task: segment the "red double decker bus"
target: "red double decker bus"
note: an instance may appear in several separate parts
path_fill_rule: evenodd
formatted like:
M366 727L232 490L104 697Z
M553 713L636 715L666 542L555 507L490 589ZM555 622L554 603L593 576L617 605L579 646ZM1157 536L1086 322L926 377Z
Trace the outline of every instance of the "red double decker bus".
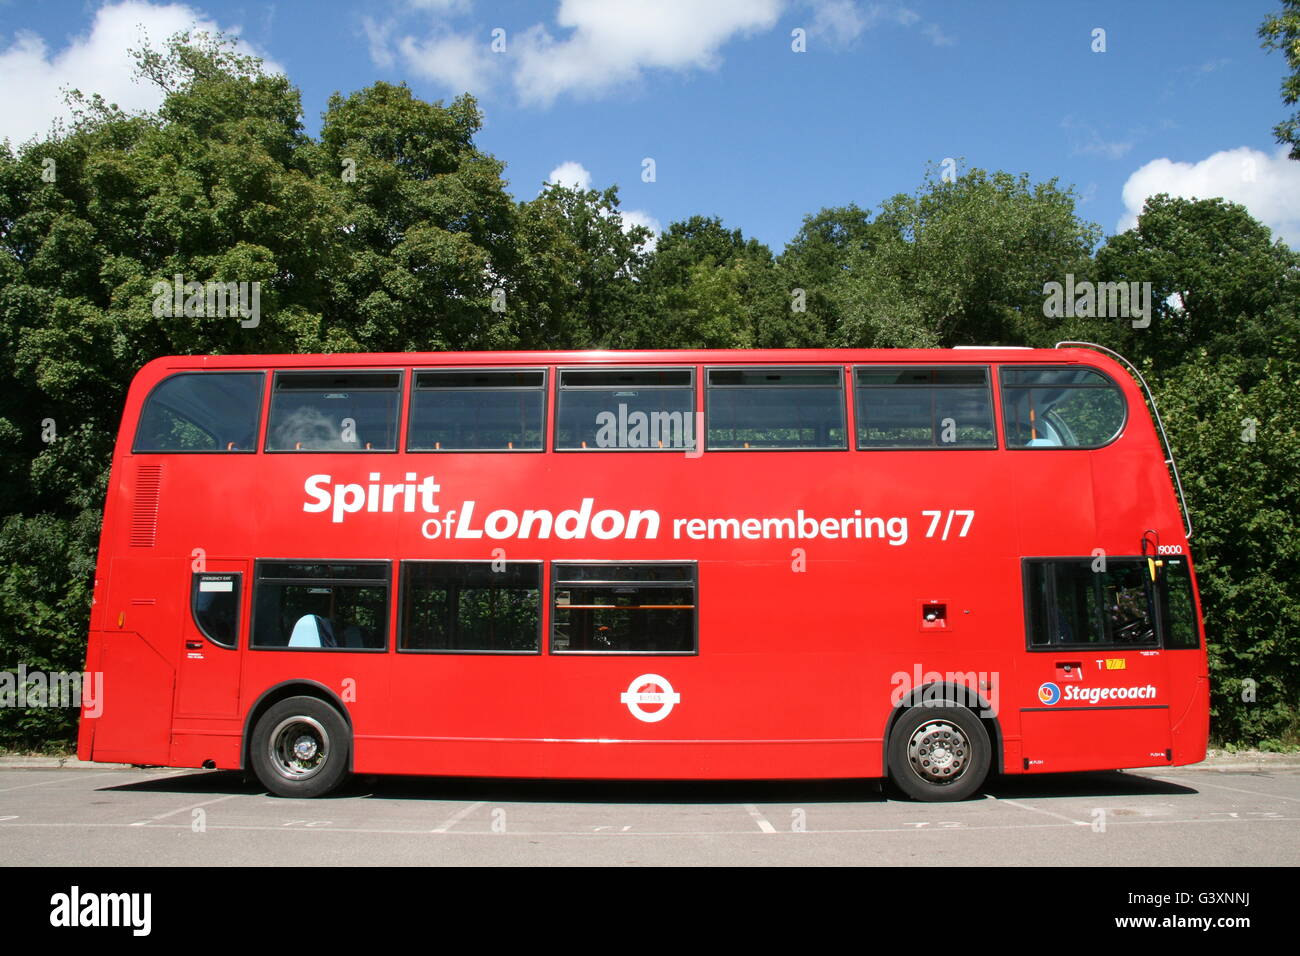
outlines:
M98 562L86 669L104 673L99 717L83 713L78 749L82 760L252 770L273 794L313 797L333 789L349 772L477 776L688 779L890 777L905 794L924 800L960 799L979 789L990 770L1013 774L1189 764L1204 759L1208 730L1208 667L1177 474L1140 387L1121 364L1092 348L1051 349L676 351L171 357L147 364L129 390L112 468Z

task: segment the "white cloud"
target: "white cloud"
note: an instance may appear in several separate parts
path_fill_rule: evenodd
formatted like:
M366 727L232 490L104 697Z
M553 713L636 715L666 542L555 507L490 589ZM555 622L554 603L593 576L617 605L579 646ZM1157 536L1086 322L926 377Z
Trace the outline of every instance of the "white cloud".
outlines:
M956 45L956 39L944 33L938 24L932 23L925 25L922 29L922 33L936 46L942 47Z
M480 92L491 85L494 55L489 48L491 38L448 32L433 37L426 41L420 41L410 36L403 37L397 45L405 64L417 74L442 84L458 94L464 92Z
M954 45L956 40L943 32L938 23L923 23L921 16L913 10L893 3L879 3L863 4L853 0L804 0L812 8L813 16L809 29L811 35L827 39L832 47L842 48L850 45L864 32L884 24L907 28L920 25L920 33L934 45L941 47Z
M555 22L569 34L557 40L544 26L536 25L510 41L518 63L514 84L522 102L548 104L564 93L592 97L629 84L651 69L680 71L717 68L720 48L734 37L772 29L782 9L780 0L561 0Z
M387 70L399 60L414 72L454 90L484 92L508 72L521 104L548 106L564 95L591 99L624 89L656 70L682 73L719 68L722 48L731 40L771 31L788 8L812 12L808 32L841 49L851 44L866 30L884 24L919 29L935 46L950 46L956 41L909 9L894 3L863 3L858 0L558 0L552 25L540 23L494 38L486 19L467 27L465 17L473 11L470 0L408 0L383 22L362 19L373 63ZM413 34L406 25L414 18L430 21L423 33ZM493 49L494 40L504 41L504 49ZM400 21L404 35L394 39Z
M556 183L571 189L590 190L592 178L590 172L578 162L572 161L565 161L551 171L547 178L547 183Z
M144 45L145 38L156 49L171 35L188 29L236 35L238 27L222 27L189 5L174 3L157 5L139 0L128 0L100 7L88 32L69 38L63 48L52 52L41 37L28 31L19 32L0 54L0 88L10 92L0 99L0 138L9 138L14 146L48 133L55 117L67 121L71 114L64 102L63 89L78 89L86 95L97 93L128 111L156 109L162 102L162 91L145 81L134 81L135 63L127 51ZM239 53L261 55L247 43L239 41ZM269 72L283 72L282 67L268 59L264 68Z
M1252 216L1269 227L1291 247L1300 247L1300 163L1287 158L1287 147L1281 147L1273 156L1244 146L1216 153L1197 163L1176 162L1163 158L1149 162L1130 175L1123 188L1124 213L1117 226L1117 232L1134 228L1146 198L1159 193L1190 199L1222 198L1245 206Z
M813 19L808 30L813 36L828 37L833 45L846 45L852 43L868 27L868 18L854 0L813 0Z
M1076 119L1072 115L1068 115L1060 123L1061 128L1074 132L1072 151L1073 155L1086 154L1100 155L1110 159L1119 159L1131 150L1134 144L1132 140L1105 140L1096 128L1090 124Z
M390 69L394 66L396 59L390 47L390 39L393 26L392 21L378 22L367 16L362 18L362 26L368 42L369 54L373 63L383 69Z
M414 8L447 13L468 11L472 5L471 0L407 0L408 5Z

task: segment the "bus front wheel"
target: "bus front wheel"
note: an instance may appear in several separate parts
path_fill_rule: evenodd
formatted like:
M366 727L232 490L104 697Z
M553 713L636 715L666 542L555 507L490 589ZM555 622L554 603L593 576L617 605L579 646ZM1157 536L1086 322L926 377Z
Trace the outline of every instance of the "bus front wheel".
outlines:
M932 802L962 800L974 794L985 780L990 766L991 752L988 733L979 719L966 707L945 702L927 702L907 710L900 716L891 733L888 746L888 763L891 781L905 794L915 800Z
M251 762L257 777L269 791L279 796L306 798L322 796L336 788L346 776L350 746L350 734L345 721L334 707L314 697L292 697L272 705L256 723L251 744Z

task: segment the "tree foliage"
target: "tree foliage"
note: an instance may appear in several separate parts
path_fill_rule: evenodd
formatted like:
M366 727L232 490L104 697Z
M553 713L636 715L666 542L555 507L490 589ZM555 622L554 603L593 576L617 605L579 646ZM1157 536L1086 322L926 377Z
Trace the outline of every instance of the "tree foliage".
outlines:
M1258 30L1263 47L1270 50L1281 50L1291 71L1284 79L1281 86L1281 96L1284 104L1293 106L1300 102L1300 0L1283 0L1281 13L1268 15ZM1278 143L1290 145L1290 159L1300 160L1300 110L1273 128Z

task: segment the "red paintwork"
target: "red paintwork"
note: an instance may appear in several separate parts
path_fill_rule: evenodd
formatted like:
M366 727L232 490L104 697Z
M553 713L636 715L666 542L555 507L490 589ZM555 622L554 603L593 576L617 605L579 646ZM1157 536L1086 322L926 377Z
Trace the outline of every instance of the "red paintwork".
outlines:
M1203 760L1209 728L1206 651L1026 652L1020 557L1137 553L1146 528L1187 551L1180 513L1140 389L1118 364L1089 350L991 350L578 352L177 357L151 361L130 386L114 458L99 557L86 668L106 672L102 717L82 720L78 754L85 760L239 768L247 714L265 691L292 678L312 681L344 697L355 736L353 767L358 772L608 778L861 777L883 775L893 674L936 671L996 675L1001 770L1010 773L1182 764ZM652 453L132 455L136 420L151 386L180 370L547 365L553 422L555 368L579 365L696 365L698 410L704 406L703 368L712 365L988 364L1001 436L998 365L1086 363L1120 384L1130 409L1123 436L1101 450L784 451L706 452L700 458ZM183 641L199 637L187 609L192 553L205 550L209 569L244 571L242 644L247 647L254 558L390 559L415 558L489 559L502 547L508 560L698 560L698 656L553 656L547 652L548 612L539 656L400 654L393 649L398 593L392 588L389 649L382 653L223 650L208 644L200 660L187 657ZM592 496L598 509L655 508L663 516L658 540L426 540L418 514L352 514L341 525L304 511L304 479L320 472L363 485L374 470L393 482L409 471L436 475L443 510L474 498L478 523L494 507L567 509ZM791 516L800 508L809 514L907 516L910 539L898 547L881 540L696 541L671 537L674 517ZM1076 660L1086 686L1155 685L1157 710L1035 710L1040 683L1060 680L1059 663ZM633 679L648 672L665 676L682 699L666 720L636 720L619 698ZM127 543L139 469L162 465L156 544L133 548ZM967 538L926 539L926 510L974 509ZM947 628L922 628L921 605L930 600L948 605ZM1093 658L1124 658L1124 670L1104 670ZM795 547L805 550L806 571L792 571Z

